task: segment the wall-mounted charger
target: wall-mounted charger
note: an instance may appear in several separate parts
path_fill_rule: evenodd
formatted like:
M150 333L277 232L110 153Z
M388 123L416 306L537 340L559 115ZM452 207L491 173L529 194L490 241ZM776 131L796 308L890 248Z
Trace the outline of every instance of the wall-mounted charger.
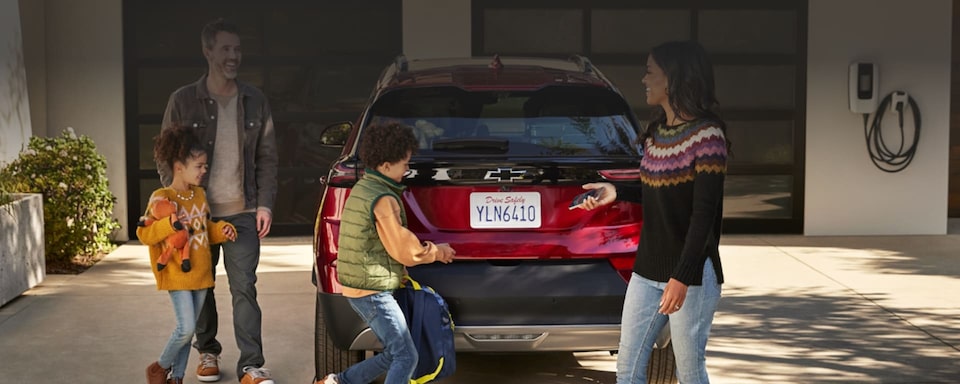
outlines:
M878 91L879 76L877 64L873 63L855 62L849 65L849 107L852 112L863 114L869 114L876 111L878 102Z

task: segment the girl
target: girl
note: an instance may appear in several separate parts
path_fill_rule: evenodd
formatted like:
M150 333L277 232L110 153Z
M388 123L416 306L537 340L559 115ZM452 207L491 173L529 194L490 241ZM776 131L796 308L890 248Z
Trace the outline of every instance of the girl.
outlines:
M168 165L173 172L171 186L153 191L148 207L160 200L168 200L177 207L177 218L190 233L188 244L190 268L182 268L180 255L175 251L169 263L173 264L161 270L157 268L157 261L162 251L161 244L165 238L176 231L174 218L161 218L150 225L137 228L137 235L141 242L149 247L152 270L155 276L158 290L168 290L171 298L177 325L158 360L146 367L147 384L182 384L198 314L206 296L207 289L214 286L210 245L236 239L235 227L225 221L214 222L209 219L210 215L204 191L199 185L207 170L207 154L189 130L179 127L163 130L156 140L154 154L157 161Z

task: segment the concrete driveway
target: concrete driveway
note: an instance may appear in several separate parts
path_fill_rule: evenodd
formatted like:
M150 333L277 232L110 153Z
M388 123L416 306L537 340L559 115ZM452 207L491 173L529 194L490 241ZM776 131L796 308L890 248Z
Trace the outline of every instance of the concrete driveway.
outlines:
M708 349L708 367L713 383L957 383L960 376L960 235L938 236L856 237L726 236L721 249L727 282ZM87 272L76 276L50 275L44 283L0 309L0 383L143 383L143 368L158 355L174 323L167 295L156 291L146 261L146 247L133 243L121 247ZM310 283L311 251L308 238L269 239L264 245L258 287L264 314L265 355L278 384L307 383L312 379L314 288ZM615 357L603 352L533 354L460 354L457 375L442 382L462 384L497 383L536 384L559 383L615 383ZM221 331L226 375L221 382L236 382L232 368L238 356L233 338L226 278L220 278ZM196 378L188 375L186 383L197 383Z

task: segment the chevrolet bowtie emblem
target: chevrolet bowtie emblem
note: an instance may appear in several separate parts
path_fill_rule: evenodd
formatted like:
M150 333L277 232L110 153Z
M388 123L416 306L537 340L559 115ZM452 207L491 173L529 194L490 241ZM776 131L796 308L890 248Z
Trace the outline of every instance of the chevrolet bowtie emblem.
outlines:
M497 180L502 182L507 181L513 181L522 178L526 174L526 170L514 170L511 168L499 168L496 170L487 171L484 180Z

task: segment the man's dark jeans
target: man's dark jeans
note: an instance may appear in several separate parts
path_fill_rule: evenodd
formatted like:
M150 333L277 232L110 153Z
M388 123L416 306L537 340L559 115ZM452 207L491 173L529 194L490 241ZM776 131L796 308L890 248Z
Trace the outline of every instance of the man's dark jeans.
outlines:
M257 280L256 272L260 255L260 240L257 234L255 213L243 213L232 216L213 219L216 221L225 220L235 226L237 233L236 241L210 246L213 259L214 275L220 258L220 249L223 249L223 259L232 299L234 326L236 341L241 354L237 366L237 378L242 377L244 367L262 367L265 362L263 355L261 333L262 313L257 300L257 293L255 285ZM214 292L214 288L210 288L197 321L195 348L201 353L210 353L221 354L222 346L216 339L218 328L218 317Z

